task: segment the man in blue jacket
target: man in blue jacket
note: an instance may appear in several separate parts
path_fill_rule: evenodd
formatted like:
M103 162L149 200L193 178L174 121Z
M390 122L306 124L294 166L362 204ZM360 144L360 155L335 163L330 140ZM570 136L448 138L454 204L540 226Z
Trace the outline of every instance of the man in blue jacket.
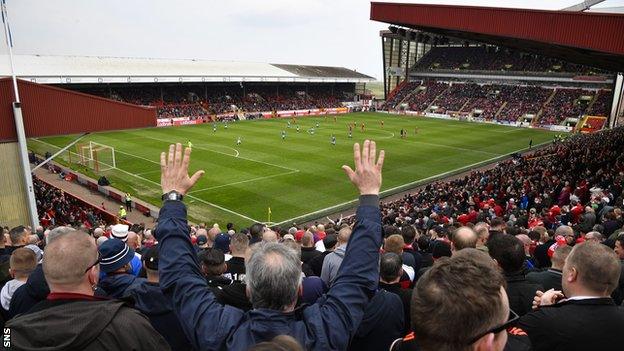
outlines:
M192 346L199 350L245 350L259 342L270 340L277 335L286 334L295 338L306 350L345 350L360 323L366 306L378 287L378 264L382 235L378 198L384 154L382 150L377 160L375 143L365 140L361 152L359 143L354 145L355 171L346 165L342 167L351 181L360 192L360 205L357 211L357 220L337 277L328 293L303 311L295 311L297 296L301 288L301 266L295 251L278 243L261 243L254 246L246 264L247 292L255 308L246 313L233 307L220 305L202 277L189 235L186 210L181 198L205 172L199 171L189 178L188 171L191 150L187 147L183 154L181 144L171 145L168 154L161 153L161 182L164 204L160 212L156 236L159 242L160 286L173 303L173 307Z

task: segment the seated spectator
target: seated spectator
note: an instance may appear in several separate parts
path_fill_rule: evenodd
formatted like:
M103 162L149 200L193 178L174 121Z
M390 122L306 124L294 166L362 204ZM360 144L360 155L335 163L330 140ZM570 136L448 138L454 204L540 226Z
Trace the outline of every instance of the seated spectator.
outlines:
M106 296L113 298L120 298L124 296L127 288L134 284L139 284L145 279L136 277L132 273L131 261L135 256L134 251L126 245L123 241L116 239L109 239L102 244L98 249L101 256L100 267L105 276L99 281L98 286Z
M143 264L147 277L147 279L131 286L125 291L124 297L128 297L134 301L134 307L147 316L151 324L157 332L161 334L170 346L172 350L189 350L191 347L181 328L181 324L174 313L170 299L166 298L159 286L158 264L159 260L157 247L148 249L142 256Z
M347 227L342 227L338 233L337 240L336 249L325 257L323 263L320 277L327 286L331 286L338 274L338 271L342 263L351 234L351 228Z
M395 341L390 350L420 350L424 351L445 350L487 350L502 351L511 336L507 331L514 325L517 315L509 308L504 278L490 258L484 252L469 248L457 252L453 257L440 260L417 283L413 293L411 319L414 332L406 337ZM448 294L439 293L444 291L453 292Z
M0 300L2 308L6 311L9 310L11 299L15 291L21 286L25 284L30 274L37 267L37 261L35 253L31 249L25 248L18 248L11 253L9 273L13 279L7 282L2 288L0 292Z
M526 278L523 270L525 258L523 244L517 238L507 234L500 234L488 241L488 247L490 256L494 259L504 274L507 283L506 290L509 300L509 304L511 309L521 316L531 311L532 304L536 291L544 289L541 285L529 282Z
M554 289L557 290L561 290L562 286L562 271L564 263L572 248L566 245L564 246L560 246L555 249L552 259L552 265L548 270L529 272L526 277L529 282L541 285L546 290Z
M173 303L174 310L179 317L184 331L194 348L235 349L244 350L260 342L270 340L277 335L284 334L291 335L302 345L311 350L346 349L362 318L365 307L378 284L377 268L381 243L381 216L378 207L378 199L384 155L382 151L377 162L375 143L367 140L363 145L361 157L359 144L355 144L354 149L356 163L355 171L344 165L345 172L361 194L361 204L357 212L357 221L342 262L342 268L325 298L304 310L299 319L293 314L301 279L301 264L294 251L278 243L261 243L254 246L246 263L246 275L247 287L254 309L246 314L242 310L216 304L213 293L209 289L199 270L188 235L185 205L180 201L166 201L161 209L156 235L159 241L159 254L160 286ZM187 148L182 163L182 145L170 146L169 163L165 153L161 153L162 181L163 193L176 192L184 195L204 173L200 170L191 177L187 175L191 149Z
M169 346L160 334L154 330L146 318L133 308L127 307L123 301L103 299L94 296L93 288L98 282L100 258L94 242L87 234L80 232L70 232L55 239L47 246L43 262L43 270L51 291L46 300L36 305L27 313L16 317L6 323L6 327L11 329L11 346L17 349L64 349L101 350L105 349L160 350L169 350Z
M564 264L562 286L564 292L552 290L537 293L535 304L538 309L521 317L519 325L527 332L535 351L550 350L621 350L621 332L624 328L624 309L615 305L610 296L617 284L621 269L619 262L611 250L604 245L591 242L574 245Z

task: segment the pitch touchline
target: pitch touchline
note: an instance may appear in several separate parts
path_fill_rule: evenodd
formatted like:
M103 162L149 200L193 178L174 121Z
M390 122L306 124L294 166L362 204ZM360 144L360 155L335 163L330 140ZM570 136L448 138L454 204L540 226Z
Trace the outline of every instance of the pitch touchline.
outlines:
M218 205L193 196L188 193L186 196L200 202L214 207L248 220L255 222L262 222L247 216L226 208ZM161 184L133 173L131 173L120 168L113 168L121 172L153 184L159 187L161 186ZM55 148L60 148L60 147L37 139L33 139L37 141ZM137 156L119 151L115 151L118 152L144 159L150 162L156 163L156 162ZM100 161L100 163L104 164L108 166L113 166Z
M439 174L434 175L426 178L403 184L380 192L380 197L384 196L383 195L403 187L407 187L421 183L426 182L437 177L444 177L453 173L461 169L468 169L476 165L483 163L487 163L496 159L504 155L510 155L517 152L521 151L526 150L526 148L522 148L515 151L509 153L496 156L486 160L477 162L470 165L465 166L461 167ZM316 214L325 212L332 209L341 207L349 204L354 203L358 200L351 200L315 211L279 222L277 225L285 224L297 219L307 217ZM548 142L541 143L534 146L534 147L538 147L550 143L550 141L546 141Z

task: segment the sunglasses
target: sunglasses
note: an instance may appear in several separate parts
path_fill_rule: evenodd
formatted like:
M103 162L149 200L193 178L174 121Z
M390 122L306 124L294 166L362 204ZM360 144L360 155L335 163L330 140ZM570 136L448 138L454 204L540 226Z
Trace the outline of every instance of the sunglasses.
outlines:
M86 273L92 268L97 265L101 262L101 255L98 249L97 254L97 258L95 262L87 268L86 267L85 273Z
M472 344L484 336L490 333L496 334L513 326L517 323L520 317L514 311L510 309L509 317L507 321L501 325L492 328L486 331L471 339L467 344L468 345Z

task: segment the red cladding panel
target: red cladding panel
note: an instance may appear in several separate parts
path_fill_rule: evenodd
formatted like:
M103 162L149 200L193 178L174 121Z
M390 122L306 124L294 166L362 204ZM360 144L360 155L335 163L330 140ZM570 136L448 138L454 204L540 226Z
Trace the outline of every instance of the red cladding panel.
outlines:
M156 109L142 107L39 84L20 80L18 84L25 129L27 137L37 137L134 128L152 127L156 125ZM11 79L0 79L0 142L15 141L16 137L12 108L14 97Z
M624 15L607 13L590 13L555 11L462 6L408 4L386 3L375 3L371 4L371 19L387 23L424 28L423 27L485 34L494 36L511 38L524 39L577 48L583 48L608 53L624 55Z

